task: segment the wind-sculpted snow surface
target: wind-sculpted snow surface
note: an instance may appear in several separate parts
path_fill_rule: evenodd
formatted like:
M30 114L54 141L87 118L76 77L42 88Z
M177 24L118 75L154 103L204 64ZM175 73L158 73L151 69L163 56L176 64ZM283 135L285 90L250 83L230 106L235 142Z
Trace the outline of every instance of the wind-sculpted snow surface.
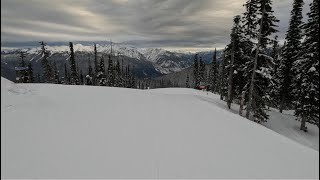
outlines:
M293 178L319 178L319 152L299 144L265 127L247 120L229 111L221 104L216 95L190 89L170 89L140 90L104 87L76 86L45 84L13 84L1 77L1 178L141 178ZM10 89L17 89L13 93Z

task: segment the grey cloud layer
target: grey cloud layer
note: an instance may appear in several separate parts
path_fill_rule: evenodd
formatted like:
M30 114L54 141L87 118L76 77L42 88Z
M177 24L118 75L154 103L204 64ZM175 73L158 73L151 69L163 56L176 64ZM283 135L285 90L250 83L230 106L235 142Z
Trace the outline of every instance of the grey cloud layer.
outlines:
M1 35L2 41L28 41L35 40L58 41L81 40L94 41L111 39L118 42L126 42L138 46L183 48L206 47L222 47L228 43L230 30L232 23L232 17L241 13L244 11L243 4L246 0L107 0L17 0L1 0ZM288 25L292 0L274 0L274 9L277 16L280 20L279 27L280 32L279 35L283 38ZM309 4L311 0L307 0L306 4ZM309 7L306 5L306 11Z

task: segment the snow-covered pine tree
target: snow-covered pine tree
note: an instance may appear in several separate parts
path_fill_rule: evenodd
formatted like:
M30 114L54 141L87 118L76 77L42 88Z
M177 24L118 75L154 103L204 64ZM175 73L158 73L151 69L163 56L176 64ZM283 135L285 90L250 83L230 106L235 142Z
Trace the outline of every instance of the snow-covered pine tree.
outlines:
M120 63L118 59L115 67L115 86L118 87L122 87L121 72Z
M258 38L258 42L255 48L255 53L254 60L249 67L246 74L251 74L248 98L246 117L256 122L263 122L267 121L268 117L266 110L266 103L268 96L266 90L268 86L271 77L270 72L272 61L273 60L266 52L266 47L271 41L269 38L269 36L276 32L277 32L275 23L279 21L273 14L272 5L271 0L258 0L258 12L260 16L258 19L259 24L257 38Z
M28 81L28 71L24 70L21 72L21 76L19 78L22 80L19 82L27 83ZM26 57L25 52L21 51L20 52L20 57L21 61L19 65L21 67L26 67L26 64L24 58Z
M258 4L258 0L249 0L242 6L245 6L246 10L243 14L242 18L242 22L244 29L245 35L249 38L256 38L257 33L256 30L257 24Z
M125 83L125 79L124 64L124 60L122 56L121 63L121 84L122 86L120 87L126 87Z
M99 66L99 70L97 74L97 78L96 76L98 84L98 85L102 86L106 86L107 84L105 72L104 58L102 57L101 57Z
M238 69L238 73L237 77L240 77L239 81L241 82L238 87L239 89L240 106L239 107L239 114L242 115L244 104L248 95L249 87L249 82L246 80L249 79L250 74L249 71L248 73L250 64L254 61L254 56L253 49L255 40L257 36L258 13L258 0L249 0L242 6L245 6L246 10L243 14L242 19L242 24L244 35L242 39L242 44L241 42L242 47L243 57L241 61L240 68Z
M97 80L96 78L99 72L99 66L98 62L97 51L96 44L94 44L94 71L95 69L93 76L92 75L93 79L93 85L97 85L98 83L97 84Z
M86 85L92 85L93 83L93 77L94 75L93 70L90 59L88 61L88 72L86 76Z
M227 79L225 75L225 63L226 59L225 54L226 49L225 48L222 54L222 58L219 65L219 86L220 90L219 88L220 99L223 100L224 95L225 97L226 84L227 86L226 79Z
M131 88L136 88L136 79L134 74L132 74L131 77L131 86L130 84ZM134 65L133 68L132 72L134 72Z
M108 68L107 75L108 79L107 83L109 87L110 85L112 88L115 84L115 78L114 71L113 62L111 56L111 54L109 54L108 59Z
M296 73L295 89L295 93L297 97L297 101L295 113L297 120L301 120L301 130L307 131L306 122L313 124L319 125L319 0L314 0L310 5L310 12L306 15L308 15L308 21L304 27L305 35L305 39L302 44L301 57L295 61L294 65L294 69Z
M80 77L79 75L80 81L79 79L80 85L82 85L84 84L84 77L81 69L80 71Z
M199 81L199 65L198 54L195 54L194 61L193 71L194 77L194 88L198 87L200 82Z
M200 86L200 82L202 82L202 84L205 80L205 64L202 59L202 57L200 57L199 62L198 77L199 75L198 80L199 81L198 83Z
M186 81L186 88L190 88L189 78L189 74L187 74Z
M209 83L211 92L217 92L219 88L218 79L217 57L216 54L216 47L213 55L212 60L209 71Z
M69 64L70 62L70 84L74 85L78 85L79 83L79 81L77 71L74 52L73 45L73 43L71 42L69 42L70 54L70 59Z
M33 70L31 62L29 62L28 65L28 82L30 83L34 83L34 79Z
M67 67L67 65L65 62L64 67L64 74L63 83L65 84L69 84L70 80L69 79L69 75Z
M233 100L235 89L235 78L234 74L237 74L239 66L238 67L241 57L241 44L242 32L242 28L240 22L241 17L239 15L234 17L234 23L231 34L231 42L228 46L228 51L230 54L230 63L228 64L228 68L229 72L228 75L228 85L227 104L229 109L231 108L231 104Z
M301 47L302 32L301 28L302 24L302 16L303 4L304 6L303 0L294 0L293 4L293 8L291 12L291 17L288 30L286 34L286 39L285 37L287 43L282 53L282 58L280 62L281 63L278 69L279 93L280 95L279 110L282 114L283 109L292 106L293 95L292 93L293 73L292 68L294 61L298 58Z
M41 53L42 57L41 61L43 70L43 74L44 82L47 83L53 83L54 81L54 75L52 67L53 66L49 63L48 59L50 54L49 51L47 51L45 47L47 45L42 41L40 42L41 48Z
M277 34L272 41L272 50L271 57L273 58L273 62L271 71L271 75L272 77L269 84L268 88L269 96L270 94L269 102L267 102L269 108L270 107L278 107L279 103L279 84L278 71L277 71L280 64L280 60L279 56L280 50L278 38Z
M19 65L22 67L25 67L26 65L25 61L24 60L24 59L26 56L25 52L21 51L20 52L20 59L21 61Z
M37 74L37 82L39 83L43 82L41 80L40 74Z
M60 83L59 72L55 61L53 61L53 65L54 79L54 83L56 84L60 84L61 82Z

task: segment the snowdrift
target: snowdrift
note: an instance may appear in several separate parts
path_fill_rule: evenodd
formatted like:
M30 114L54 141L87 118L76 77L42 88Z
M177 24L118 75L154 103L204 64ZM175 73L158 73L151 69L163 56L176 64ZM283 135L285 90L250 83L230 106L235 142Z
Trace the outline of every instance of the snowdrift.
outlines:
M104 87L75 86L44 84L15 84L1 77L1 178L162 178L305 178L319 178L319 152L310 148L297 143L265 127L252 122L226 110L223 104L219 103L218 96L190 89L172 89L140 90Z

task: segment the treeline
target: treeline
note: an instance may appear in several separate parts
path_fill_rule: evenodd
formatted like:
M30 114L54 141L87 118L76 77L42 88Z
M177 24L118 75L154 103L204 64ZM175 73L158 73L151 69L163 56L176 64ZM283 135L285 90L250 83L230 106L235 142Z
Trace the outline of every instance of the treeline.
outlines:
M194 87L198 87L202 81L206 83L209 90L215 93L219 93L222 99L226 101L229 108L231 108L232 103L240 103L239 114L243 116L243 111L246 110L245 117L258 123L268 121L268 116L267 112L269 107L278 108L281 113L286 109L294 109L297 120L301 121L301 130L307 131L306 122L313 124L319 125L319 4L319 0L314 0L310 5L310 10L307 22L303 24L302 19L303 0L294 0L288 29L286 36L284 45L280 46L276 35L273 39L269 38L275 33L278 32L276 23L280 21L273 15L272 4L271 0L248 0L244 5L246 10L243 14L234 17L230 38L231 40L224 50L222 61L217 62L216 57L216 53L214 53L212 62L208 71L205 70L202 60L195 56L194 67ZM187 75L186 87L190 87L189 80L189 75Z
M25 57L25 53L21 51L20 57L21 61L19 65L21 69L16 69L18 79L17 82L28 83L32 83L36 82L41 83L50 83L72 85L81 85L104 86L116 87L135 88L144 89L173 87L178 86L177 83L172 82L169 80L157 80L145 78L144 79L140 79L135 76L134 70L135 66L125 65L120 56L115 60L112 51L112 42L111 45L111 52L106 56L102 55L98 57L97 47L95 43L93 46L93 52L94 58L92 63L89 59L86 72L79 70L72 42L69 43L68 62L64 64L63 72L60 73L55 61L50 59L52 53L46 49L46 42L40 42L41 49L39 55L41 56L39 60L41 61L42 73L37 75L36 80L34 79L33 70L30 62L26 68ZM107 61L104 61L106 57Z

